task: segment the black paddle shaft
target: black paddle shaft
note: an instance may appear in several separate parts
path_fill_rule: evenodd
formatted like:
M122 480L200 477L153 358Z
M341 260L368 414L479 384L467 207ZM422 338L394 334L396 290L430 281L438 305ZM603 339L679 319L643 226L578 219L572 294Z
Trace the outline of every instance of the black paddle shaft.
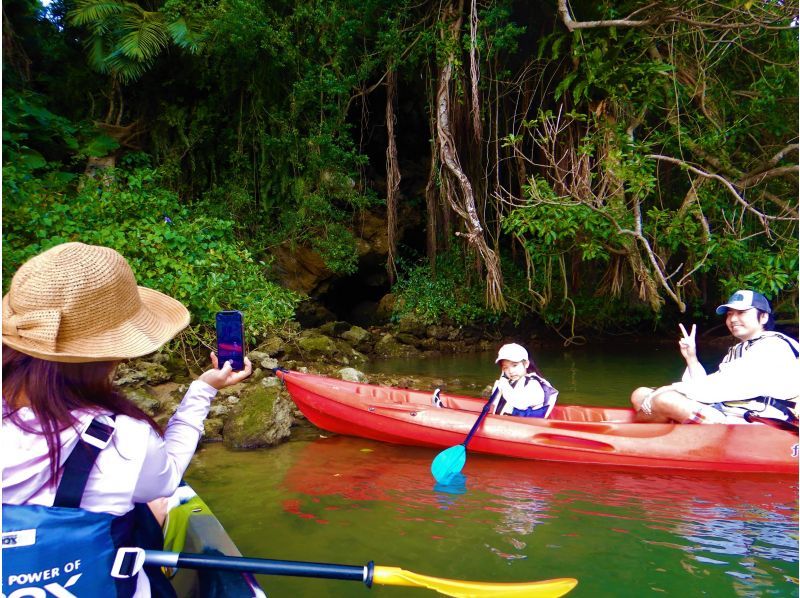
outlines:
M751 423L756 422L780 429L798 434L798 426L796 422L794 422L772 418L759 416L757 412L751 411L746 411L743 417L746 421Z
M261 574L333 579L357 581L362 581L367 587L371 587L374 569L374 564L371 560L366 566L358 566L322 563L304 562L212 555L208 554L196 555L185 553L180 553L177 563L177 568L204 569L217 569L248 572Z
M479 427L481 423L487 414L489 410L492 403L500 390L498 386L491 395L484 406L481 413L471 429L462 445L466 448L468 444Z

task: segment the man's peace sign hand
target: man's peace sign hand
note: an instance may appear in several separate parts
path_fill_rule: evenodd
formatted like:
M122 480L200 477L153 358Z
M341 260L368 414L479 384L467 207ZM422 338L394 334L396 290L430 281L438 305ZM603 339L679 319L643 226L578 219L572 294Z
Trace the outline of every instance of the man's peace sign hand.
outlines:
M691 332L688 334L682 323L678 325L682 333L682 337L679 342L680 351L687 363L696 360L696 343L695 339L696 335L696 325L692 323Z

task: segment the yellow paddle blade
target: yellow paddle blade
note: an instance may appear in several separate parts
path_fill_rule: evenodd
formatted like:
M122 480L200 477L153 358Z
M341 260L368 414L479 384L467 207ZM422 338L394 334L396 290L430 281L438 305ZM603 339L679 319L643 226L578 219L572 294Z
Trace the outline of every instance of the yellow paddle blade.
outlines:
M395 567L375 566L374 570L373 583L385 585L420 587L427 588L448 596L463 598L473 598L488 597L499 598L503 597L528 598L555 598L564 595L573 589L578 583L576 579L566 578L540 581L536 582L504 583L464 581L432 577L411 572Z

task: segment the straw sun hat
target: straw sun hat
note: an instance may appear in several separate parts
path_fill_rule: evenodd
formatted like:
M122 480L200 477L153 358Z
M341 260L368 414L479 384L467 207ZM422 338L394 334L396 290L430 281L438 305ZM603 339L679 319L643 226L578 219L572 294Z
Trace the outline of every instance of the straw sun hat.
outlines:
M25 354L48 361L65 362L109 361L139 357L153 352L187 326L190 318L188 310L178 301L155 290L137 286L132 270L121 254L109 248L78 243L66 243L51 248L23 264L13 277L9 291L2 300L2 343Z

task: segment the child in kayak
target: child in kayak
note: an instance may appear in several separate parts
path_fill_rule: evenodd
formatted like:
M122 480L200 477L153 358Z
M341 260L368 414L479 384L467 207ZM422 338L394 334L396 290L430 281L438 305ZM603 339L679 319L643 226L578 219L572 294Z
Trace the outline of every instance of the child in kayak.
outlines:
M504 344L499 350L495 362L500 365L501 376L494 384L492 394L497 393L493 403L492 413L497 414L527 417L548 417L556 403L558 392L542 375L537 366L529 358L527 350L518 343Z

